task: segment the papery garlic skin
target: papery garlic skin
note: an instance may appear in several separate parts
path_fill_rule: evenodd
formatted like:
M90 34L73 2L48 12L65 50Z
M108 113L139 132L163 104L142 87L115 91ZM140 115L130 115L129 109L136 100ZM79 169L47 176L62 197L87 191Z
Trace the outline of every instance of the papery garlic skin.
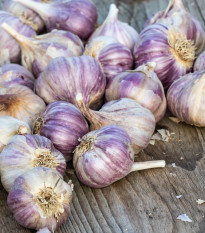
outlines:
M134 49L134 54L135 64L136 68L148 62L155 62L156 66L154 70L166 90L177 78L191 71L195 59L196 49L195 45L193 41L187 40L186 36L178 31L174 29L170 29L166 26L161 24L154 24L150 26L145 28L140 34L137 42Z
M19 17L23 23L27 24L32 27L35 31L40 32L41 32L44 27L44 23L40 16L32 10L16 2L14 1L16 0L5 0L3 6L3 10L9 12L15 16ZM41 0L34 0L37 1L41 2Z
M95 130L99 129L104 126L108 125L113 124L117 125L121 127L127 132L131 139L133 147L136 153L143 149L147 146L154 131L156 122L153 114L147 109L143 107L134 100L126 98L122 98L117 100L110 101L103 105L99 111L94 111L85 106L84 101L83 103L82 95L79 93L76 98L78 106L84 116L87 118L91 125L90 128L91 130Z
M0 65L2 65L10 63L19 63L20 61L21 54L20 52L20 48L18 44L5 30L0 27L0 42L1 40L0 47ZM4 24L2 23L7 23L16 30L23 35L32 37L36 34L34 30L32 28L25 24L23 24L19 18L12 15L7 12L1 11L0 12L0 25Z
M24 121L29 124L30 127L32 127L34 120L43 112L44 112L46 106L42 99L38 96L34 94L34 92L28 88L20 85L16 85L8 88L1 88L0 91L0 116L10 116L18 119Z
M73 158L72 153L76 147L79 143L78 139L82 137L87 133L88 133L89 129L87 122L81 112L73 105L67 102L62 101L58 101L52 103L48 105L44 113L34 123L33 132L37 133L50 139L56 148L62 153L63 153L67 161Z
M168 107L172 114L176 116L180 121L184 121L188 124L194 125L200 127L205 127L205 109L204 105L205 97L205 70L201 71L195 71L197 72L187 74L181 77L172 84L168 90L167 95Z
M11 189L16 178L18 177L27 171L35 167L48 167L58 171L60 175L64 175L66 167L66 162L64 156L55 148L50 140L45 137L37 135L32 135L29 134L25 135L17 135L11 138L10 140L4 148L1 154L0 159L0 165L1 181L5 189L9 192Z
M17 134L21 135L29 133L31 133L31 130L29 126L26 122L21 121L15 118L8 116L0 116L0 151L0 153L6 144L7 146L8 141L14 136Z
M90 187L99 188L105 187L124 177L130 171L134 161L134 153L129 135L128 136L127 132L118 126L114 125L108 125L96 131L92 131L85 135L81 140L80 145L76 148L73 161L73 165L77 176L83 183Z
M12 188L8 196L7 202L10 209L13 213L15 218L19 224L27 228L38 230L47 227L52 232L56 230L60 225L66 221L70 214L70 205L72 198L72 194L73 186L71 182L67 183L62 179L56 171L48 168L42 167L38 167L26 172L21 176L16 179ZM43 203L47 202L47 205L43 204Z
M70 32L59 30L54 30L51 32L43 35L32 37L33 38L26 37L20 34L7 24L3 24L2 27L5 30L18 42L21 48L22 56L21 61L22 59L22 65L32 72L37 78L41 72L44 71L49 62L54 58L59 57L64 57L79 56L83 54L84 48L83 44L79 37Z
M203 49L205 45L205 33L199 21L191 15L188 11L184 6L182 0L170 0L169 4L166 10L157 13L149 19L147 21L144 26L145 27L156 23L160 23L164 24L169 27L174 27L177 29L186 36L188 40L193 40L196 47L196 54L199 54Z
M72 32L80 37L81 39L86 40L90 35L93 32L95 24L97 20L97 10L95 6L92 1L88 0L59 0L51 2L50 1L46 2L36 2L32 0L15 0L33 10L39 14L43 20L45 24L48 31L52 31L54 29L59 29Z
M163 87L155 72L153 71L156 65L155 63L148 63L145 65L143 65L132 71L126 71L116 76L112 79L110 79L106 87L106 91L105 95L107 101L116 100L122 98L129 98L133 99L139 103L139 104L148 109L153 113L157 122L162 119L165 113L167 105Z
M124 71L132 68L133 64L133 57L131 52L128 48L121 44L113 38L111 37L100 36L100 37L95 38L86 46L84 54L92 57L96 59L100 64L106 77L109 79L115 76L115 75Z
M91 108L96 109L100 107L102 102L105 88L106 84L106 79L102 71L100 66L96 60L89 56L84 56L78 57L74 57L66 58L62 57L56 58L51 61L46 68L40 75L36 83L36 91L39 96L44 99L45 103L51 103L57 101L66 101L76 105L76 96L78 92L82 92L83 97L85 104Z
M205 70L205 52L202 52L197 58L194 64L194 71L200 71Z
M136 30L132 27L126 23L122 22L118 20L118 10L115 4L111 4L110 6L108 15L103 24L98 27L93 33L90 37L88 42L90 43L92 39L101 36L107 36L115 38L116 40L131 50L133 50L133 49L138 37L138 34Z
M35 79L31 72L30 72L25 68L24 67L17 64L7 64L1 67L0 68L0 88L7 88L13 85L22 85L27 87L33 90L34 89L34 85Z

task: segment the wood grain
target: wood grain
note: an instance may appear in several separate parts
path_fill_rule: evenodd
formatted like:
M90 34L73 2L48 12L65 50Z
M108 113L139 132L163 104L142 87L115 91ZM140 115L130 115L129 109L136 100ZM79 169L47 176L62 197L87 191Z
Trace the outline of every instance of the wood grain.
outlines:
M61 226L57 233L147 233L205 233L205 205L198 205L196 199L205 199L205 128L198 128L181 123L178 124L173 122L168 118L171 114L167 113L166 117L157 125L157 129L165 128L172 132L169 142L157 141L154 146L150 145L136 157L136 161L141 161L159 159L165 159L167 163L166 169L156 169L132 173L125 178L108 187L101 189L92 189L80 184L75 175L76 174L67 174L64 180L72 179L75 189L73 194L72 213L66 223ZM166 8L169 0L129 0L125 1L121 0L112 1L104 0L94 0L99 12L99 23L102 23L108 12L109 4L113 2L120 8L119 18L129 23L133 26L140 32L146 19L156 12ZM7 206L6 202L7 194L0 185L0 233L24 233L35 232L23 228L17 224ZM185 5L202 24L205 30L205 0L200 0L190 1L184 0ZM192 220L192 223L181 222L175 218L185 212ZM175 198L178 195L184 195L179 199ZM171 166L172 163L176 163L176 167Z

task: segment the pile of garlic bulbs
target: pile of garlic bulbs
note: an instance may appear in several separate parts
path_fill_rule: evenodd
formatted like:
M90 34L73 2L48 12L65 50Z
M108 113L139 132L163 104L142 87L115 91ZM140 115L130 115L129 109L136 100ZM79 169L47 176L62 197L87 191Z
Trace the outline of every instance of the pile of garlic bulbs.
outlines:
M167 108L182 121L201 127L205 126L203 101L205 97L203 82L205 75L204 54L199 55L205 47L205 34L199 22L185 9L181 0L171 0L166 10L155 14L145 23L144 28L140 34L131 26L118 20L118 8L112 3L107 18L96 30L97 10L91 0L4 0L4 11L0 11L0 118L0 173L3 186L9 192L7 202L16 219L22 226L42 232L53 232L63 224L70 215L73 186L72 181L67 182L63 179L66 169L66 164L72 162L77 177L84 184L93 188L100 188L108 186L134 171L165 166L165 160L138 162L134 162L134 155L147 147L157 124L164 116Z

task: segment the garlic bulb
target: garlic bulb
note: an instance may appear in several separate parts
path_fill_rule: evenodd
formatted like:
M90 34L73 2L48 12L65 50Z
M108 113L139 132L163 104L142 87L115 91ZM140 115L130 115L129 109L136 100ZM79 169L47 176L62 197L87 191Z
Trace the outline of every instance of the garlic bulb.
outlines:
M12 188L8 196L7 202L9 207L18 223L27 228L38 230L47 227L53 233L60 225L66 221L70 214L70 205L72 198L72 194L73 186L72 182L66 183L59 175L56 171L49 168L43 167L37 167L30 170L20 176L16 179Z
M13 85L17 85L16 84L25 86L33 90L34 88L34 81L35 81L34 77L31 72L30 72L22 66L21 66L17 64L7 64L1 67L0 68L0 88L7 88Z
M59 0L55 1L37 2L33 0L14 0L20 3L25 6L33 10L39 14L43 20L46 26L48 31L52 31L54 29L59 29L71 32L79 36L83 40L87 39L94 29L95 24L97 20L97 10L94 4L89 0Z
M20 18L22 22L32 27L35 31L40 32L41 32L44 27L44 23L40 16L36 13L30 9L16 2L14 1L16 0L6 0L4 1L3 10L4 10ZM37 1L42 1L40 0L34 0ZM52 0L48 0L50 1Z
M164 88L168 88L173 82L181 76L191 71L195 57L196 48L194 42L187 39L186 35L185 35L174 29L170 29L166 26L161 24L154 24L145 28L140 34L134 50L135 65L137 67L144 64L148 62L155 62L156 66L154 70L161 81L164 87Z
M130 137L132 141L133 148L135 149L135 153L137 153L141 150L145 148L148 144L153 133L155 128L155 119L152 113L147 109L143 107L134 100L126 98L124 98L117 100L111 101L107 103L98 111L94 111L85 106L81 93L79 93L76 98L78 107L86 118L87 118L91 125L90 129L95 130L99 129L104 126L111 124L114 124L120 126L127 132Z
M169 4L166 10L157 13L146 22L144 27L148 26L152 24L159 23L165 24L166 26L171 27L173 26L178 30L185 35L188 40L193 40L196 48L196 54L199 54L203 49L205 45L205 33L199 21L191 15L188 11L184 6L182 0L170 0Z
M156 65L155 63L148 63L139 67L135 70L127 71L121 73L112 79L110 79L106 87L106 101L121 99L119 98L129 98L133 99L139 103L139 104L148 109L153 113L157 122L162 119L165 113L167 104L166 105L166 100L163 87L160 81L157 76L153 71Z
M59 151L63 153L67 161L72 159L72 153L76 147L79 143L78 139L85 135L89 131L87 122L84 117L78 109L73 105L67 102L59 101L52 103L48 105L44 113L39 117L38 117L34 123L33 132L46 137L50 139L54 145Z
M17 134L22 135L27 133L31 133L31 131L29 125L25 122L19 120L15 118L8 116L0 116L0 153L4 147L13 136Z
M54 30L51 32L43 35L32 37L33 38L26 37L20 34L7 24L3 24L2 27L5 30L18 42L21 48L22 56L22 65L32 72L37 78L40 73L44 70L48 64L53 58L62 56L67 57L74 56L78 56L82 55L84 48L83 44L79 37L70 32L59 30Z
M58 171L60 175L64 175L66 167L66 162L64 156L57 150L55 148L50 140L45 137L37 135L32 135L28 134L26 135L17 135L11 138L10 140L4 148L1 154L0 159L0 163L1 181L5 189L9 192L11 189L16 178L18 177L27 171L35 167L47 167Z
M113 183L129 174L129 173L134 171L157 167L165 167L165 161L154 161L138 163L134 163L134 152L132 148L130 137L128 135L125 130L115 125L108 125L96 131L90 132L83 137L79 146L76 148L73 161L73 165L75 169L76 174L80 181L90 187L96 188L100 188L105 187Z
M197 72L187 74L181 77L172 84L169 89L167 93L167 98L169 110L181 121L183 121L189 124L201 127L205 127L205 109L204 105L205 95L205 70L201 71L195 71Z
M96 59L101 65L105 75L108 79L114 77L115 75L124 71L132 68L133 64L133 57L131 51L126 47L115 40L115 39L111 37L99 36L101 37L94 38L87 46L84 53L86 55L88 55Z
M0 116L11 116L20 120L27 122L30 126L30 128L33 124L33 122L45 109L45 104L41 98L34 94L34 92L28 88L23 86L18 85L7 88L1 88L0 91Z
M20 61L21 54L20 52L20 48L18 44L4 29L0 27L0 42L1 40L0 47L0 65L2 65L10 63L19 63ZM35 31L32 28L25 24L23 24L19 18L12 15L7 12L1 11L0 12L0 26L4 23L6 23L23 35L27 36L31 36L30 37L35 35Z
M200 71L205 70L205 52L202 52L197 58L194 64L194 71Z
M39 96L43 98L46 103L51 103L57 101L67 101L75 105L76 105L76 96L78 92L82 92L83 97L85 104L91 108L96 109L100 107L103 100L103 97L106 84L106 79L104 75L101 70L100 66L96 60L89 56L82 56L80 57L74 57L66 58L62 57L56 58L51 61L46 68L40 75L36 83L36 91Z
M138 34L136 30L132 27L126 23L122 22L118 20L118 10L115 4L111 4L110 6L108 15L103 24L95 30L89 39L89 43L93 38L95 38L99 36L107 36L115 38L116 40L131 50L133 50L133 49L138 37Z

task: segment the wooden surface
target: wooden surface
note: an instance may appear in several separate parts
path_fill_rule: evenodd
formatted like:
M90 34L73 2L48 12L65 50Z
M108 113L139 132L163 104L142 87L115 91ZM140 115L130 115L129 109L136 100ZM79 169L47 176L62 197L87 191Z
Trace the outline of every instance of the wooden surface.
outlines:
M205 233L205 205L198 205L196 199L205 199L205 129L196 128L182 123L177 124L169 120L168 115L157 125L158 129L165 128L173 133L169 142L158 141L154 146L150 145L142 152L138 156L135 160L142 161L156 159L165 159L167 163L166 169L157 169L132 173L125 178L106 188L100 189L92 189L80 184L74 174L68 174L65 179L67 180L72 179L75 189L73 194L72 213L70 217L67 221L56 233L102 233L195 233ZM128 22L139 31L142 29L142 25L149 16L159 10L167 8L168 0L128 0L122 1L94 0L99 11L99 22L101 23L107 14L110 3L114 2L120 8L120 19ZM34 232L23 228L17 224L7 206L6 202L7 194L1 185L0 190L0 233ZM205 28L204 20L205 16L205 0L184 1L186 6ZM185 213L192 219L192 223L175 220L178 216ZM175 198L178 195L184 195L179 199ZM170 165L173 163L177 164L175 168Z

